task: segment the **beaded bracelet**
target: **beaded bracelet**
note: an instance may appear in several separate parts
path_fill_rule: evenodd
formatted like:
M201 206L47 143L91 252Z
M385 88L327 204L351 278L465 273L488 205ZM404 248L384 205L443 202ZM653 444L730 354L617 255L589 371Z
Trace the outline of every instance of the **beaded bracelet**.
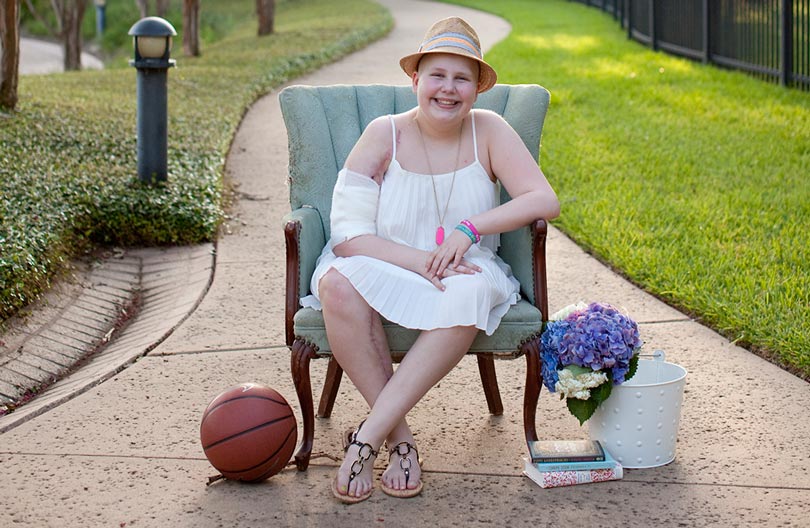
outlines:
M460 223L455 228L455 229L460 231L469 237L472 243L474 244L477 242L476 237L470 229L465 225Z
M476 243L480 241L481 237L477 229L476 228L469 220L465 219L460 222L461 224L466 226L473 234L474 235L476 240L475 241Z

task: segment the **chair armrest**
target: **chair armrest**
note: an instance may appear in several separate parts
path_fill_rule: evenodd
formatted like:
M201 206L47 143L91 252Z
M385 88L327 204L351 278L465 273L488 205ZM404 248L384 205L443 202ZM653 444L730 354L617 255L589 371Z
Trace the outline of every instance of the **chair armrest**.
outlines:
M306 296L309 292L310 281L316 265L317 259L326 244L321 216L317 209L309 207L303 207L292 211L283 217L283 222L286 246L286 278L285 311L286 340L289 347L294 341L293 323L293 317L300 307L300 298Z
M521 284L522 293L528 301L540 310L544 321L548 319L548 304L546 258L547 222L543 219L538 219L528 226L511 232L501 234L501 246L499 250L499 255L512 269L513 274Z

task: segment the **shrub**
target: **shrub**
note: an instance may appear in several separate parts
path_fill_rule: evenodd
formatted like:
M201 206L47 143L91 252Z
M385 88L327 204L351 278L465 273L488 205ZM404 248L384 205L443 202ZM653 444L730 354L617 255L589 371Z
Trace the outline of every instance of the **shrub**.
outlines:
M392 26L388 12L370 0L296 0L278 4L275 34L256 38L256 20L249 16L235 22L227 35L204 50L200 58L177 57L178 68L169 71L169 177L167 183L148 187L137 180L135 72L132 68L21 77L18 113L0 119L0 320L4 320L35 298L66 261L91 244L138 245L192 244L214 239L223 213L223 165L230 143L246 108L260 95L290 79L328 63L385 34ZM251 13L253 0L207 2L202 10L229 6L237 12Z

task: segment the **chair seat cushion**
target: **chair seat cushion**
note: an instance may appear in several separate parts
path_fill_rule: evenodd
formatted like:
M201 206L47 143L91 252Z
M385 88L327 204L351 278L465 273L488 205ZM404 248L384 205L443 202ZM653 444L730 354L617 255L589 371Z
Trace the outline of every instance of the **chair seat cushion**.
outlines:
M470 349L469 353L490 353L503 358L512 358L521 355L520 344L540 332L542 322L541 311L525 300L520 300L508 310L495 332L488 337L484 332L479 332ZM294 315L294 331L296 338L306 341L317 347L317 355L331 355L331 350L326 335L322 312L311 308L302 308ZM382 322L392 353L405 353L418 337L420 330L408 329L387 321Z

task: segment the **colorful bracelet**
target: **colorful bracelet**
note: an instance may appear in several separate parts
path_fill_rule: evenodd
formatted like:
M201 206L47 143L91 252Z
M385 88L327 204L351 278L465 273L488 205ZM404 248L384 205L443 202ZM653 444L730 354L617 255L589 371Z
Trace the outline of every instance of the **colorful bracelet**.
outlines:
M455 228L455 229L460 231L469 237L473 245L477 242L476 237L472 231L465 225L460 223Z
M459 223L467 227L473 234L475 238L475 243L480 242L481 238L480 234L476 228L469 220L465 219Z

